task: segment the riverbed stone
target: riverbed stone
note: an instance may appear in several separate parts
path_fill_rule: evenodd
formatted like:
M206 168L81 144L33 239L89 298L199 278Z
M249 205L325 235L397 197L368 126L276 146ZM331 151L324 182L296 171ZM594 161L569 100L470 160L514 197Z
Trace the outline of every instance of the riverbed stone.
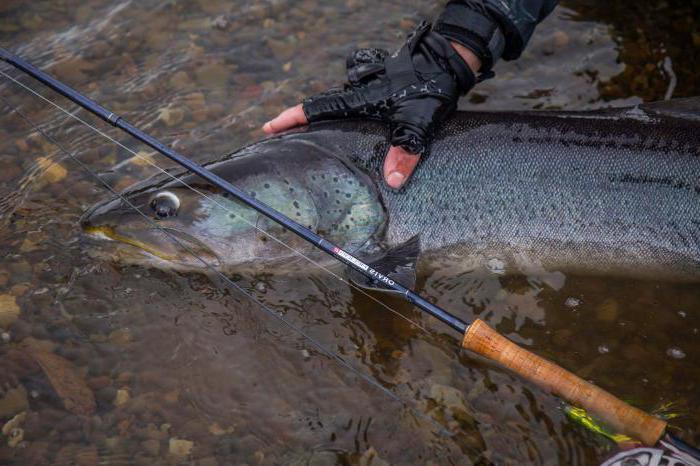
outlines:
M596 311L596 316L598 320L603 322L612 323L616 321L619 315L619 307L618 302L614 299L610 298L605 300L597 306Z
M158 456L160 453L160 442L157 440L150 439L142 442L141 441L141 445L148 454L152 456Z
M122 406L129 402L130 398L130 394L128 389L124 388L120 389L118 389L115 396L114 403L115 406Z
M28 400L27 393L24 387L19 386L14 388L10 389L5 392L4 396L0 397L0 419L12 417L13 416L28 409L29 405Z
M185 439L181 439L173 437L169 441L169 453L174 457L179 459L183 459L189 456L194 446L194 442Z
M68 173L67 169L60 164L47 157L40 157L37 159L37 163L43 171L42 174L42 178L49 183L56 183L62 180L66 177Z
M7 329L16 321L20 313L20 308L16 301L16 297L8 294L2 294L0 297L0 328Z

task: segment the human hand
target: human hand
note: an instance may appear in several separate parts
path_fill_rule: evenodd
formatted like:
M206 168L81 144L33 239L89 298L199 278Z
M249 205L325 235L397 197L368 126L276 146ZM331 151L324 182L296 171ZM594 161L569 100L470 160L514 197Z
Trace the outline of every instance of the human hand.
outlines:
M426 154L435 129L455 109L459 96L467 92L476 82L475 74L481 65L480 60L468 49L457 43L451 43L438 34L430 31L428 24L422 24L409 38L406 44L395 54L390 56L386 51L374 49L360 49L351 54L347 62L349 83L341 90L331 91L308 99L302 104L289 108L264 125L263 130L268 134L274 134L312 121L349 118L372 118L387 122L391 129L391 145L384 162L383 174L387 185L395 189L402 187L414 171L422 155Z

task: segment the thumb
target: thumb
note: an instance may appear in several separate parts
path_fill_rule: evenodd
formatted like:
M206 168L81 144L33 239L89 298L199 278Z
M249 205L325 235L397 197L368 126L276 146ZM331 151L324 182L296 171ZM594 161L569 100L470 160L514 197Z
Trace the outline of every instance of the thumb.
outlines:
M391 146L385 158L383 171L385 180L388 186L394 189L399 189L405 184L415 169L419 161L420 157L409 152L401 146Z

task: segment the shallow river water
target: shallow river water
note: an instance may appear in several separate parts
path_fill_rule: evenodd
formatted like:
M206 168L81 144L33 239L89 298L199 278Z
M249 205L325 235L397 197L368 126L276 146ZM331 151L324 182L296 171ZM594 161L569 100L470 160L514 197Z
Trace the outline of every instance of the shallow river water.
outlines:
M0 436L0 464L119 464L276 465L491 464L596 465L618 450L615 444L569 420L556 398L482 360L458 350L458 340L443 327L398 299L381 297L394 310L425 328L420 330L329 275L304 265L297 273L234 276L237 285L357 369L351 372L242 293L202 275L173 273L93 259L81 238L78 220L83 211L108 193L13 110L14 106L98 173L122 164L112 182L119 190L154 171L129 159L133 155L0 74L0 202L0 425L15 417L17 423ZM345 53L355 46L396 47L421 18L436 15L440 2L347 0L31 1L4 0L0 5L0 46L8 47L194 159L212 158L262 137L260 125L284 107L342 80ZM678 414L673 423L686 441L700 445L700 290L697 285L572 276L555 285L533 277L481 276L445 259L421 263L418 290L466 320L481 316L510 338L646 410ZM588 109L700 94L696 73L700 47L697 2L566 0L539 28L519 62L497 64L497 77L482 84L460 104L465 109ZM0 70L93 125L127 147L151 157L145 149L4 64Z

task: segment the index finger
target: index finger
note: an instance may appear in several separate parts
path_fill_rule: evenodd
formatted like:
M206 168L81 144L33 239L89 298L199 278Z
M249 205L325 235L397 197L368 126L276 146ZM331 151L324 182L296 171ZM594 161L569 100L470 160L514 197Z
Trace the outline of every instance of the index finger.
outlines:
M303 110L302 103L281 112L278 116L264 124L263 130L267 135L278 133L297 126L304 125L308 123L306 116Z

